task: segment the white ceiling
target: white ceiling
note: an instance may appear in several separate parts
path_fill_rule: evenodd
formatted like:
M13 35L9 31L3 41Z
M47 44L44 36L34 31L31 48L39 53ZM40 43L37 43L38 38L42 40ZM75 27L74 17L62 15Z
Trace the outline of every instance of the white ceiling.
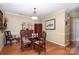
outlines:
M37 8L37 12L36 15L40 17L46 16L51 14L52 13L56 13L54 12L58 11L62 9L66 9L68 12L78 7L79 7L79 4L75 3L25 3L27 4L19 3L1 3L1 4L3 7L5 11L9 12L23 15L28 16L33 16L34 15L33 12L33 8Z

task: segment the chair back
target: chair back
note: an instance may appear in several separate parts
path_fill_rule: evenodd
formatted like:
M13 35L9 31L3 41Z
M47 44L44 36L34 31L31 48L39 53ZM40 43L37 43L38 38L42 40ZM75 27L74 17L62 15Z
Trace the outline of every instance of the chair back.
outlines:
M32 36L32 32L34 31L31 30L21 30L20 33L21 36L25 36L30 37Z
M42 38L44 45L46 42L46 32L43 31L42 34Z
M7 36L11 35L11 31L6 31L3 33Z
M11 32L12 31L5 31L4 34L7 40L8 39L10 38L8 37L12 37Z
M42 32L38 35L41 35L38 37L38 41L35 42L35 45L39 47L37 49L39 54L43 51L47 52L46 51L46 32L42 31L44 32Z
M20 31L21 41L21 50L22 52L24 48L29 46L27 45L32 42L29 40L29 30L22 30Z
M42 34L42 39L43 37L45 41L46 39L46 32L43 31Z
M40 41L43 42L41 43L45 45L46 43L46 31L45 33L44 31L40 33L39 36L39 42L41 45Z
M31 32L33 31L29 30L21 30L20 33L21 39L21 43L25 43L23 42L28 41L26 43L30 41L28 40L29 38L32 34Z

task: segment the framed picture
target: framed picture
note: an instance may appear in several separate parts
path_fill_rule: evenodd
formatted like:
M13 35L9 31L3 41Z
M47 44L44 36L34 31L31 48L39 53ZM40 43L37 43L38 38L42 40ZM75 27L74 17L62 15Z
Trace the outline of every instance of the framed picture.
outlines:
M45 25L45 29L48 30L55 30L55 19L49 19L51 20L47 20Z

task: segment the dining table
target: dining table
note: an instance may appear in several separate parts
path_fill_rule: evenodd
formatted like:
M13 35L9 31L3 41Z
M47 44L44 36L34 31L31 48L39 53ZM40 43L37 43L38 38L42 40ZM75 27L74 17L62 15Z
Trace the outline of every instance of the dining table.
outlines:
M29 37L29 39L31 42L32 51L34 48L34 42L38 41L38 37Z

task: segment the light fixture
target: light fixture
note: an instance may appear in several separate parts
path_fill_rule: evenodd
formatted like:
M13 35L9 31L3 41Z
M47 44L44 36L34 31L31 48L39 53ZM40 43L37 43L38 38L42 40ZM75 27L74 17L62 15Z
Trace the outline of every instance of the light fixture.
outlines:
M34 12L33 10L34 16L30 17L34 20L37 20L38 18L36 15L36 8L34 8Z

